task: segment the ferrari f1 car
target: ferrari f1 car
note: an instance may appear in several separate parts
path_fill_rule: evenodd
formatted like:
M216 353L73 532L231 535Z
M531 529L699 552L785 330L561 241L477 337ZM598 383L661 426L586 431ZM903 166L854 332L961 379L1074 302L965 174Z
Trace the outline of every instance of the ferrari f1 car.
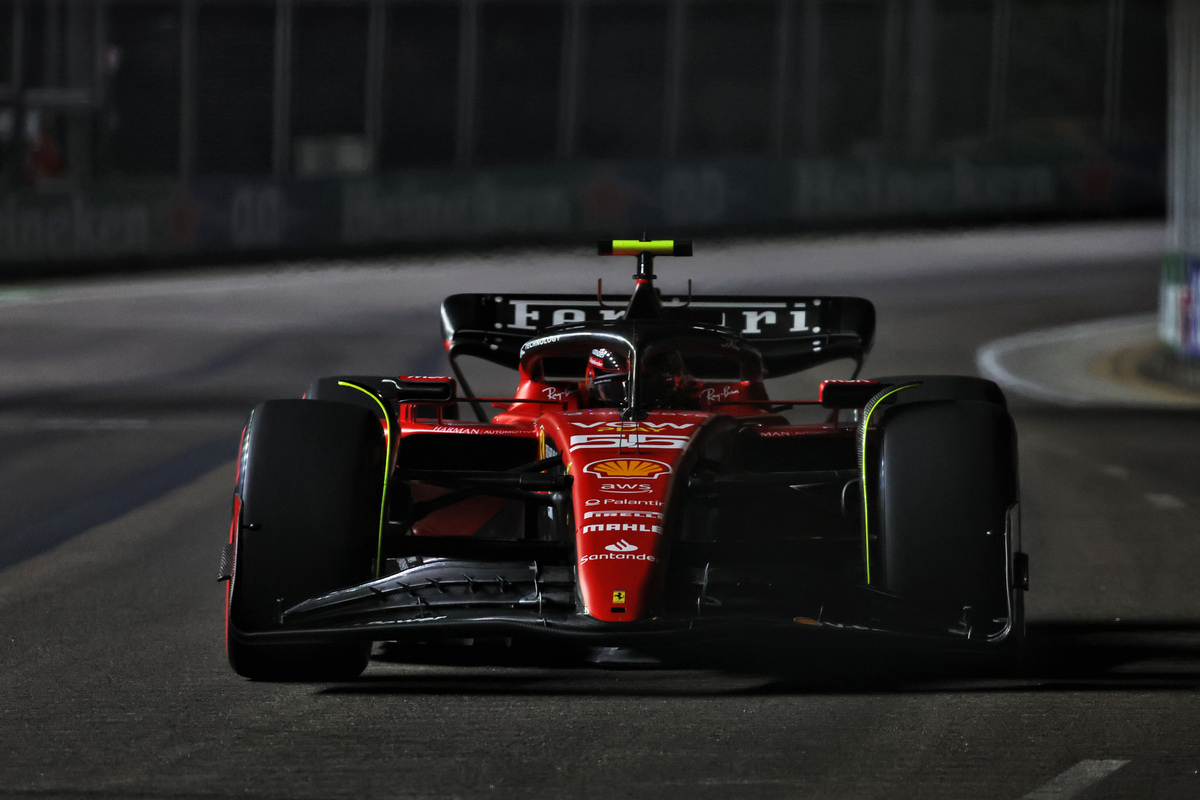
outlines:
M619 240L600 243L600 253L637 257L631 296L516 294L455 294L442 303L444 339L454 377L338 376L316 380L302 399L271 400L254 408L243 434L229 535L220 567L226 586L226 645L232 668L248 678L347 678L364 670L372 643L477 638L546 638L593 646L644 649L778 634L822 642L857 637L915 641L985 653L1008 652L1022 636L1027 562L1020 550L1016 434L1001 391L991 381L959 376L907 376L823 381L815 399L769 399L763 381L850 358L860 369L876 329L873 304L857 297L689 296L664 296L654 287L653 257L691 255L690 242ZM517 370L517 391L505 398L474 397L458 362L467 355Z

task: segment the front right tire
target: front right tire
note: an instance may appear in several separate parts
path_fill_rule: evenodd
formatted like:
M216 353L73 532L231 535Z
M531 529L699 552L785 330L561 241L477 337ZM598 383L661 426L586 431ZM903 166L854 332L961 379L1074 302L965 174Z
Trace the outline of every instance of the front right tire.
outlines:
M274 400L255 408L245 436L239 480L239 519L234 519L234 560L228 598L227 653L236 673L255 680L342 680L355 677L366 668L371 641L304 644L250 643L237 634L270 631L279 627L281 613L298 602L371 580L379 536L385 465L385 444L380 422L367 409L350 404L315 400Z

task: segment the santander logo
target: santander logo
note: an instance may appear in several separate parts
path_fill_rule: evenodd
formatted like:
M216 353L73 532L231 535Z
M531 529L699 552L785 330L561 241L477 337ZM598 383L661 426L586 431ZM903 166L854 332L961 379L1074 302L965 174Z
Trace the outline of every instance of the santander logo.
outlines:
M593 553L581 556L579 560L581 565L597 561L621 560L642 561L652 563L658 561L657 557L651 554L639 551L639 547L623 539L615 543L606 545L604 549L608 552L600 553Z

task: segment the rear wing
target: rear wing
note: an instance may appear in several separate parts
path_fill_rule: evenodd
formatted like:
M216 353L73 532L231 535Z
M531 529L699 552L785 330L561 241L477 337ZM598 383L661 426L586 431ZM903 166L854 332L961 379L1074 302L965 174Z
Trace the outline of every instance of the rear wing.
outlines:
M722 327L748 341L761 352L769 376L776 377L797 372L834 360L848 358L860 363L872 346L875 328L875 312L871 301L857 297L689 296L662 295L662 318ZM455 294L442 303L443 333L451 363L459 355L471 355L514 369L518 366L522 344L557 325L622 320L628 297L605 299L602 305L596 295L498 294Z

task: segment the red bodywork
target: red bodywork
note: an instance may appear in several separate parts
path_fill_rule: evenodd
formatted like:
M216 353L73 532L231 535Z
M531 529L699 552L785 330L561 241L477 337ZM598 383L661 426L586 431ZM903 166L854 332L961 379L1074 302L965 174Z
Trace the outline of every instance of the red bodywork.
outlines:
M793 425L765 408L766 394L760 380L690 386L688 394L702 410L654 410L637 422L622 420L616 408L591 408L581 387L533 381L522 368L518 391L489 424L419 417L420 406L401 405L401 440L412 434L469 434L537 439L540 458L561 454L572 484L578 583L586 613L597 620L615 622L640 620L652 615L667 558L672 526L681 524L682 507L674 500L695 456L694 443L713 430L746 423L761 427L761 434L774 437L847 435L845 427L824 423ZM414 535L472 535L504 509L504 501L478 496L431 515L414 526ZM426 486L418 499L443 491Z

